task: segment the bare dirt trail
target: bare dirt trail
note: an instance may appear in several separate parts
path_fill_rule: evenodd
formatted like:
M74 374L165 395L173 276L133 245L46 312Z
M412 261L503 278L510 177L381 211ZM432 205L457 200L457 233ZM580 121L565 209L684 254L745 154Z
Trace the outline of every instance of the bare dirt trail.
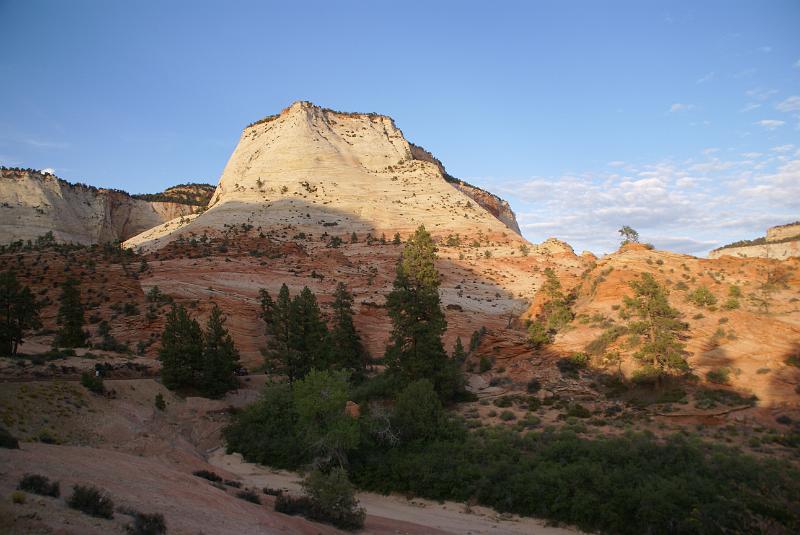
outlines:
M522 535L573 535L580 532L573 529L547 526L540 520L509 515L500 515L491 509L477 506L471 508L471 512L467 513L463 504L452 502L437 502L416 498L410 500L396 495L387 496L366 492L362 492L357 495L361 505L367 510L368 516L365 533L371 533L370 526L372 518L379 524L381 519L411 523L431 529L426 533L444 533L464 535L495 535L499 534ZM239 454L226 454L223 448L209 452L208 463L238 476L246 486L275 488L299 493L301 476L295 473L279 470L274 470L258 464L245 462Z

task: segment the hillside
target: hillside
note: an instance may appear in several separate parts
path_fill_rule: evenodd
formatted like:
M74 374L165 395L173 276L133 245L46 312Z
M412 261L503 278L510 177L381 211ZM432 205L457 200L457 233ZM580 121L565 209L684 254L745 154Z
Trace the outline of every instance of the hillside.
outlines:
M97 188L81 184L73 184L52 175L29 169L3 168L0 172L0 243L4 244L19 240L33 240L50 231L57 241L90 244L124 240L145 230L175 218L195 213L207 202L208 191L201 185L188 185L169 189L161 194L133 197L123 191Z
M709 258L720 258L724 256L734 256L748 258L763 258L784 259L796 257L800 257L800 221L768 228L766 236L750 240L738 241L713 250L708 254Z

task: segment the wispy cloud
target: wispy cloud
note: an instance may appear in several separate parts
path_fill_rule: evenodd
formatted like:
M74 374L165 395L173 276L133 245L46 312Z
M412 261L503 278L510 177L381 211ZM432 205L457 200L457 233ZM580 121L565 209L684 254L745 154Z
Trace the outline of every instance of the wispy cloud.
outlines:
M784 100L776 105L776 109L780 111L787 112L800 111L800 96L793 95Z
M670 106L669 112L672 113L684 111L688 111L694 109L695 106L691 104L679 103L675 103Z
M715 73L716 72L712 71L699 78L696 82L697 84L701 84L706 83L712 81L715 77Z
M786 121L770 119L765 119L756 122L755 124L760 126L769 130L774 130L784 125Z
M47 149L65 149L70 147L69 143L63 142L51 141L32 138L27 138L22 141L27 144L36 148Z
M759 108L763 105L759 103L748 103L739 111L742 112L746 112L751 111Z
M758 50L763 53L769 53L773 50L771 46L760 46Z
M746 91L745 95L751 98L759 101L763 101L767 100L772 96L778 93L778 91L774 89L755 88Z

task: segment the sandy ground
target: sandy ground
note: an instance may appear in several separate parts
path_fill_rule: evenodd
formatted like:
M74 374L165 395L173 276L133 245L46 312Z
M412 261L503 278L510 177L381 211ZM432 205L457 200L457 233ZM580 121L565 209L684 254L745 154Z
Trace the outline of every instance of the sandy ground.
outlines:
M366 492L358 493L358 499L369 515L365 532L371 533L371 519L375 517L413 523L431 528L425 533L442 533L475 535L506 534L549 535L575 534L580 532L570 529L547 526L540 520L509 515L501 515L490 509L482 507L472 507L470 513L465 512L464 504L453 502L437 502L416 498L410 500L396 495L387 496ZM208 460L210 464L236 475L248 486L285 489L291 492L300 492L300 475L291 472L275 470L257 464L244 462L240 454L226 454L221 448L210 453Z

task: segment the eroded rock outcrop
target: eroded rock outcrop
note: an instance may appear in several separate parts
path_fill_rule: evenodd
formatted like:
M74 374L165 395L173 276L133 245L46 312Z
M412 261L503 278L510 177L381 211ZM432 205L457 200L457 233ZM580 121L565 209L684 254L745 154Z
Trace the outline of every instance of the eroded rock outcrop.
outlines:
M708 258L719 258L723 256L733 256L751 258L762 258L785 259L795 257L800 257L800 221L768 228L766 236L752 240L744 240L723 246L710 252Z
M80 184L72 184L51 174L25 169L2 169L0 173L0 243L8 243L18 240L32 240L50 231L57 241L91 244L127 239L141 232L174 218L192 214L203 208L202 201L186 202L186 199L202 198L202 186L194 187L193 198L186 190L181 190L182 197L169 190L154 196L158 200L146 200L134 197L122 191L97 188Z

